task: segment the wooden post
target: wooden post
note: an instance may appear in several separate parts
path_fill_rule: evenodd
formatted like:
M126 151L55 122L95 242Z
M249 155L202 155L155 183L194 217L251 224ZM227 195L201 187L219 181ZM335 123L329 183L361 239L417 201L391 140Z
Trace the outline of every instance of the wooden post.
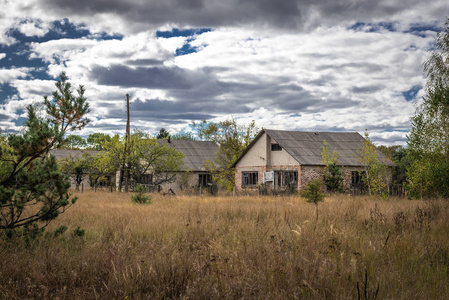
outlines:
M234 184L233 189L233 195L235 198L236 194L236 187Z
M125 179L125 192L128 192L129 184L129 166L130 146L129 142L130 136L130 120L129 99L129 94L126 94L127 106L127 123L126 127L125 146L125 175L124 173Z
M82 190L81 190L83 194L84 187L84 184L82 182Z

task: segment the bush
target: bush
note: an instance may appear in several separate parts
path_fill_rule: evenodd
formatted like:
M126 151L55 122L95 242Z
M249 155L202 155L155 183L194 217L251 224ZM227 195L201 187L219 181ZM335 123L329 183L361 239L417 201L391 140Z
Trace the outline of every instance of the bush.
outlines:
M146 191L146 187L143 185L138 185L134 190L135 194L131 196L131 200L133 203L142 204L151 204L151 197L143 195Z
M325 197L323 193L321 191L321 187L322 183L319 179L314 181L310 182L306 187L301 193L301 197L305 198L308 202L318 205L318 202L323 201L324 197Z
M316 216L315 231L317 226L318 218L318 203L324 200L325 196L322 192L321 189L322 181L318 180L317 180L310 182L302 192L301 190L301 197L305 198L309 203L314 203L316 207Z

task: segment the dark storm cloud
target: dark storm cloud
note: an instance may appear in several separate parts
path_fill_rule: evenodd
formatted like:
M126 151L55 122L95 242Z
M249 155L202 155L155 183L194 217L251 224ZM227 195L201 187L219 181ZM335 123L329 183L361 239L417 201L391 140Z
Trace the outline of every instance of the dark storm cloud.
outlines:
M206 26L215 27L224 25L229 26L247 24L268 24L282 28L301 29L305 26L311 27L334 23L343 20L362 19L366 21L378 18L385 18L413 8L420 0L403 1L395 0L381 2L369 0L286 0L279 1L265 0L231 0L227 1L217 0L154 0L150 1L130 0L69 0L65 1L53 0L41 0L46 9L58 14L77 16L93 16L107 13L120 16L129 23L133 23L133 29L137 31L147 29L147 25L161 26L168 23L180 26L194 26L199 27Z
M132 68L122 65L113 65L109 67L94 66L90 74L91 80L96 80L98 84L103 85L126 87L133 87L155 89L189 89L195 87L201 82L207 80L208 78L204 73L200 72L187 70L177 67L167 67L163 66L151 67L140 67Z
M385 69L387 67L379 64L375 64L363 62L364 63L358 62L351 62L351 63L329 64L323 64L316 68L316 70L320 71L324 70L333 69L337 70L342 69L354 69L365 72L379 72Z
M0 121L7 121L11 120L11 116L5 115L7 114L0 113Z
M125 64L135 66L151 66L162 65L164 61L163 60L149 59L139 59L135 60L129 60L125 62Z
M142 121L153 121L175 123L182 123L186 121L204 119L209 119L215 116L201 111L199 105L191 104L181 101L177 102L157 99L145 100L144 101L137 99L130 104L130 111L131 119ZM121 109L111 109L108 114L108 117L114 118L125 119L125 115Z
M355 86L351 88L351 92L358 94L360 93L364 94L369 93L373 93L378 92L386 88L385 87L384 85L365 85L363 86Z

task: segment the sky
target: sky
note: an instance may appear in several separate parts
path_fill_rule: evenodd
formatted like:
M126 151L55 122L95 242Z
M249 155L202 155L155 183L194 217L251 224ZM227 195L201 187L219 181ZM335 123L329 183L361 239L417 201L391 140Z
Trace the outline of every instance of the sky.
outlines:
M97 132L124 135L126 125L126 94L130 95L131 127L155 135L163 127L172 134L191 132L192 120L221 121L234 118L241 124L248 124L254 119L258 128L306 131L355 131L363 134L366 128L375 144L392 145L405 145L410 126L410 119L423 96L426 79L423 74L422 65L435 45L435 36L449 15L449 1L444 0L262 0L58 0L0 0L0 127L2 131L17 132L26 118L26 107L31 104L38 105L55 90L54 84L60 73L65 71L73 86L84 85L90 107L89 124L79 134L85 136Z

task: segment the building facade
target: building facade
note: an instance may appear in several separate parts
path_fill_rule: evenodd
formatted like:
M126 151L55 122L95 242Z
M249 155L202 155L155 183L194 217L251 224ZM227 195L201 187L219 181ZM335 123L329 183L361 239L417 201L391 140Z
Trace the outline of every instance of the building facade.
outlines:
M234 164L235 172L235 185L238 190L254 189L263 184L269 189L285 188L290 186L296 189L301 189L313 180L322 179L325 166L321 159L325 140L330 154L335 150L339 155L338 165L342 166L344 181L344 188L348 190L355 185L360 184L360 175L364 168L359 155L360 151L363 147L364 138L358 133L348 132L306 132L271 130L266 129L261 131ZM378 150L378 158L389 166L390 181L394 164Z

